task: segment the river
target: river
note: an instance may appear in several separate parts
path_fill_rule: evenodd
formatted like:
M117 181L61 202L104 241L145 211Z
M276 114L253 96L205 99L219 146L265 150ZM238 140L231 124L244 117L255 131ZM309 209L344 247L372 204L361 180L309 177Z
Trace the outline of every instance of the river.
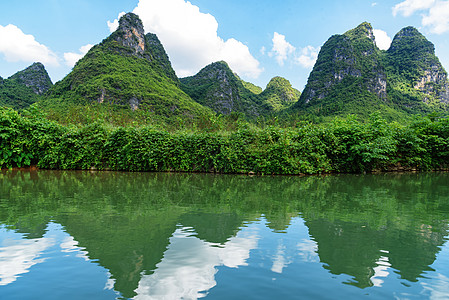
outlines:
M0 299L239 299L449 299L449 173L427 173L293 177L259 177L200 174L140 173L56 171L0 171Z

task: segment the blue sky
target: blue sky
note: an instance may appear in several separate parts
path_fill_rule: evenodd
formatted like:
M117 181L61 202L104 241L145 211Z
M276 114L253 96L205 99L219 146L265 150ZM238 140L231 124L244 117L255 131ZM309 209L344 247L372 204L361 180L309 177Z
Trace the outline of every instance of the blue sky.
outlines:
M156 33L164 45L178 76L182 77L194 74L208 64L218 60L226 60L234 71L244 79L264 88L273 76L284 76L298 89L303 90L319 49L331 35L343 33L365 21L370 22L376 31L376 39L380 47L388 47L388 42L402 27L415 26L435 45L436 51L445 68L449 68L449 1L435 0L338 0L311 1L293 0L189 0L92 0L18 0L14 1L3 1L0 5L0 76L5 78L37 61L44 63L53 81L61 80L71 69L73 65L91 46L100 42L116 28L116 21L122 12L135 12L142 18L146 31Z

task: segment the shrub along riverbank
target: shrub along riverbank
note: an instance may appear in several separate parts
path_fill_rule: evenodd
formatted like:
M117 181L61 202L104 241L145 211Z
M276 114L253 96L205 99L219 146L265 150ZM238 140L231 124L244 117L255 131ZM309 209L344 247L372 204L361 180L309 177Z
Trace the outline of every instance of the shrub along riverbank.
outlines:
M193 129L171 132L147 126L114 127L98 122L82 126L61 125L35 113L25 112L21 114L11 109L0 108L0 168L24 167L32 165L47 169L85 169L139 171L166 171L277 174L307 174L337 172L350 172L354 173L387 170L417 169L422 171L449 168L449 118L419 117L409 124L388 123L376 114L364 123L352 118L338 119L326 124L301 123L294 127L284 128L269 125L261 129L244 123L234 131L218 131L206 132Z

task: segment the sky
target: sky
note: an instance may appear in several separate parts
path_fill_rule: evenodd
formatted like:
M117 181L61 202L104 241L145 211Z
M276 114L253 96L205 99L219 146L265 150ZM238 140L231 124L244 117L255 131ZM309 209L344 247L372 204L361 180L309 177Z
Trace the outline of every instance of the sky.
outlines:
M281 76L289 80L294 87L302 91L306 84L321 46L334 34L341 34L366 21L372 24L379 48L387 49L396 32L407 26L414 26L435 45L436 53L445 68L449 70L449 0L323 0L319 1L299 0L87 0L17 0L0 2L0 76L6 78L36 62L43 62L53 82L57 82L70 72L76 62L94 45L99 43L117 28L118 19L123 13L134 12L142 19L146 32L156 33L167 51L178 77L192 76L212 62L225 60L241 78L264 88L273 77Z

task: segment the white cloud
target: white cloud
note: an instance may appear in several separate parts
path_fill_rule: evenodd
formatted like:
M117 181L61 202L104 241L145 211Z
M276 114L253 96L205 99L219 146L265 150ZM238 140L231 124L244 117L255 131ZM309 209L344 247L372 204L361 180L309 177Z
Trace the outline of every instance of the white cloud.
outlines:
M449 31L449 1L445 0L407 0L398 4L393 7L393 15L395 16L399 13L406 17L408 17L421 10L422 25L428 28L432 33L441 34Z
M288 42L286 40L285 36L274 31L274 35L272 40L273 44L273 46L272 50L269 54L270 56L274 56L280 66L283 66L289 55L293 54L296 50L297 49Z
M79 60L95 45L90 44L86 44L88 45L83 46L79 49L79 53L74 53L70 52L68 53L64 53L64 59L67 66L73 67L76 63Z
M119 26L119 20L122 16L126 14L125 12L121 12L120 14L119 12L118 18L113 21L114 22L107 21L107 24L111 33L115 31Z
M200 12L198 7L185 0L140 0L133 12L139 15L147 32L155 33L161 41L169 56L177 75L181 77L193 75L206 65L219 60L225 60L234 71L240 75L255 78L263 71L258 62L251 54L247 46L241 42L234 39L224 40L217 35L218 23L214 16ZM111 31L116 30L119 21L107 22Z
M41 62L44 64L54 66L59 66L59 60L56 54L52 52L49 48L36 41L33 35L27 35L15 25L10 24L6 26L0 26L0 51L8 62L16 62L20 61L29 62Z
M299 50L287 41L285 36L274 31L273 40L272 38L273 45L272 50L267 54L271 57L274 57L279 65L280 66L284 66L285 62L289 60L294 63L308 69L313 67L317 59L320 48L316 48L310 45L303 48ZM264 46L262 50L265 50Z
M431 7L435 4L436 0L406 0L394 6L392 10L393 10L393 16L395 16L399 13L406 17L410 16L416 12L417 11L429 9Z
M431 32L438 34L441 34L449 31L449 1L438 1L435 5L430 8L427 15L423 15L422 20L422 25L430 28Z
M376 2L374 2L370 5L373 7L377 6L379 4Z
M392 40L385 31L377 29L374 29L373 31L374 33L376 44L380 50L388 50L391 44Z
M316 48L312 46L309 45L302 49L300 55L296 57L296 62L300 65L305 68L313 68L317 59L320 49L320 47Z

